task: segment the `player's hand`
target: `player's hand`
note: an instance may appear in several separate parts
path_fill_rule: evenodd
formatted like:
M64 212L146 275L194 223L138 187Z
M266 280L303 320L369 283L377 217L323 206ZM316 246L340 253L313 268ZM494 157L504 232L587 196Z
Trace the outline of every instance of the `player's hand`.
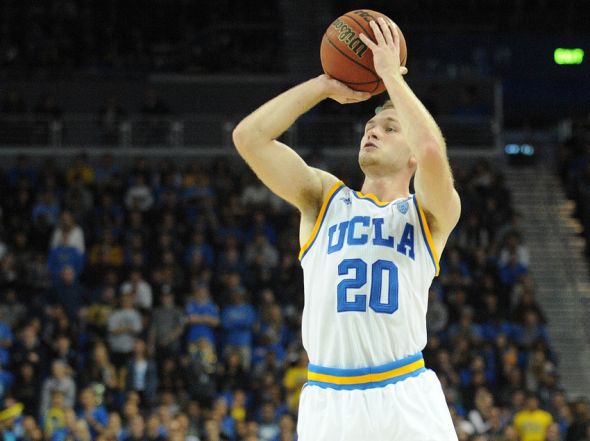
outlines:
M325 96L334 100L341 104L348 104L361 102L371 98L371 94L367 92L355 91L341 82L332 78L325 74L323 74L316 78L321 83L323 90Z
M399 31L396 24L392 21L380 17L375 21L371 21L370 25L375 36L375 42L366 35L362 33L358 36L369 48L373 54L373 62L377 74L382 78L405 75L408 71L405 66L401 66L400 59L400 38Z

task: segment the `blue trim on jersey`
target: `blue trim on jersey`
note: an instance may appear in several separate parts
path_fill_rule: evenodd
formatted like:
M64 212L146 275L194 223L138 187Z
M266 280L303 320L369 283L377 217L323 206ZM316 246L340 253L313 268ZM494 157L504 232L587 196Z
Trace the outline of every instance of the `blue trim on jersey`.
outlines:
M305 256L309 251L311 249L317 238L325 220L331 203L337 194L344 188L345 188L345 185L340 185L340 187L336 189L328 201L319 226L312 242L307 245L307 248L303 254L300 259L301 262Z
M308 365L308 370L315 373L338 376L345 377L357 376L371 374L381 373L402 367L417 361L423 358L422 353L420 352L413 355L383 365L372 367L352 369L348 369L332 368L311 364Z
M430 247L422 220L420 209L417 202L416 196L414 194L413 199L414 205L415 205L421 229L423 239L434 266L435 271L435 275L437 272L437 266L435 258Z
M417 376L426 371L425 366L407 374L381 381L361 384L340 384L320 382L321 381L308 380L305 386L317 386L322 388L326 388L338 390L364 390L382 387L402 381L408 378Z

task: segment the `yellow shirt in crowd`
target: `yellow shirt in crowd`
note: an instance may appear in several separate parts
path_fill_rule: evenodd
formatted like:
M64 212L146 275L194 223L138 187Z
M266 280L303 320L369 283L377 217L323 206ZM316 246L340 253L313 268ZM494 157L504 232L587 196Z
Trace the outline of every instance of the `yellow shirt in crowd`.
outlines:
M551 414L541 409L539 409L532 411L524 410L517 412L514 418L514 425L521 441L545 441L547 428L552 424L553 420Z

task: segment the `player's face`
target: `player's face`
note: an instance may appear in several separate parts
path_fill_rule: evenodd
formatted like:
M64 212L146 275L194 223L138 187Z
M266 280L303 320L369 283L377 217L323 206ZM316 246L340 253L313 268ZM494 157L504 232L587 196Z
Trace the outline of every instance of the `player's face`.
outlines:
M410 166L412 156L411 151L401 130L401 126L395 109L387 109L381 111L367 122L361 142L359 154L359 163L364 171L367 166L373 168L376 166L384 169L385 172L389 171L394 172Z

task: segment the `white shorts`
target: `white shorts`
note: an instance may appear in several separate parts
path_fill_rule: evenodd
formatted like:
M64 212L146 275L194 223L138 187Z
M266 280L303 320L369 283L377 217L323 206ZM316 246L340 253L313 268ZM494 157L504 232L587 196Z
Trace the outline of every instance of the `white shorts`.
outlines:
M419 374L385 386L364 389L342 390L314 385L306 385L301 393L297 428L299 441L457 441L457 437L440 382L432 370L422 370Z

